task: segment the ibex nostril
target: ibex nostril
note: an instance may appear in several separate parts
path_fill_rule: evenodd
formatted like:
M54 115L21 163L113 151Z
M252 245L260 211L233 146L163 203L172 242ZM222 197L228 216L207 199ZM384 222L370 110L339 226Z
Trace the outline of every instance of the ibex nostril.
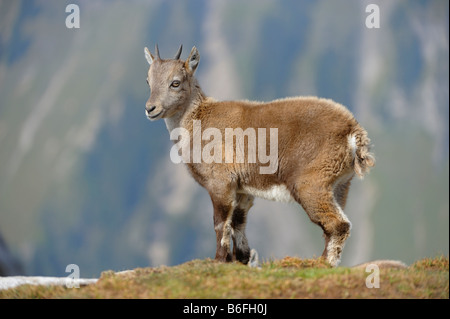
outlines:
M157 107L155 106L153 106L149 109L147 109L147 112L150 113Z

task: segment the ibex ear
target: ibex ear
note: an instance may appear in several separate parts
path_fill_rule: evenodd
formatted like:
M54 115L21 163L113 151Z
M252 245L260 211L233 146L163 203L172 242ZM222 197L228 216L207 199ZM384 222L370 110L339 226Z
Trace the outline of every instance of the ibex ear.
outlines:
M200 58L199 52L198 51L195 46L192 49L190 54L188 58L185 63L185 67L188 72L192 74L194 73L198 65Z
M150 52L146 46L144 50L145 54L145 57L146 59L150 66L152 64L154 60L155 60L153 56Z

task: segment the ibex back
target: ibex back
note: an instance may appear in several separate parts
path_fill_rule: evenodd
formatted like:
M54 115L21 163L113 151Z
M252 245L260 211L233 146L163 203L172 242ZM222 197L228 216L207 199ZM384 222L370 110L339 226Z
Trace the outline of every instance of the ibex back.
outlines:
M192 177L209 192L214 210L214 226L216 234L216 259L225 262L237 260L247 265L250 257L250 250L245 233L247 213L253 204L254 196L280 201L295 201L303 207L311 220L323 229L325 241L323 255L333 267L339 264L344 243L350 233L351 223L343 212L351 180L355 174L362 178L375 163L374 156L369 152L370 141L365 130L360 126L348 109L330 100L313 97L294 97L267 102L237 101L217 101L205 95L194 76L201 56L195 46L186 61L180 60L181 46L174 59L161 59L156 45L154 57L145 47L145 56L150 66L147 80L152 93L146 104L146 116L153 121L163 117L173 140L175 131L179 135L178 150L189 153L182 156ZM261 159L267 157L266 150L275 150L276 159L269 164ZM247 149L247 156L237 156L242 148ZM180 128L189 135L188 139L179 133ZM214 160L204 160L204 156L213 156ZM230 158L230 134L233 153ZM266 138L269 131L272 138Z

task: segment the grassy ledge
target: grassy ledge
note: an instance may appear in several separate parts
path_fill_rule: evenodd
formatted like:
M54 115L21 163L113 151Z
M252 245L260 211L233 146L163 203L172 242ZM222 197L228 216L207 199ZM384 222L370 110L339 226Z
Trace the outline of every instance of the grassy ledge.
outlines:
M367 288L366 281L371 272L365 272L365 269L344 267L332 268L321 259L302 259L291 257L264 262L260 268L250 268L239 263L223 264L210 259L194 260L172 267L163 266L154 268L138 268L127 272L117 273L110 271L104 271L97 283L79 288L67 288L63 286L39 286L25 285L6 290L0 290L0 298L193 298L281 298L285 299L296 298L449 298L449 257L439 256L440 257L421 259L405 269L379 268L379 288Z

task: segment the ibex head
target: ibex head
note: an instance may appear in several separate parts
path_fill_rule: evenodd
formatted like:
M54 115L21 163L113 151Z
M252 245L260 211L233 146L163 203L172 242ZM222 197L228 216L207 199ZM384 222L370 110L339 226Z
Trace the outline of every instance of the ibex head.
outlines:
M189 104L192 90L195 83L193 79L193 75L198 65L200 57L198 50L194 46L187 60L183 62L180 58L182 47L181 45L174 59L165 60L160 58L158 47L156 44L155 49L155 57L151 54L147 47L145 49L145 56L150 66L148 73L147 82L151 90L151 94L146 104L146 114L148 118L153 121L162 118L167 118L171 117L176 113L184 108Z

